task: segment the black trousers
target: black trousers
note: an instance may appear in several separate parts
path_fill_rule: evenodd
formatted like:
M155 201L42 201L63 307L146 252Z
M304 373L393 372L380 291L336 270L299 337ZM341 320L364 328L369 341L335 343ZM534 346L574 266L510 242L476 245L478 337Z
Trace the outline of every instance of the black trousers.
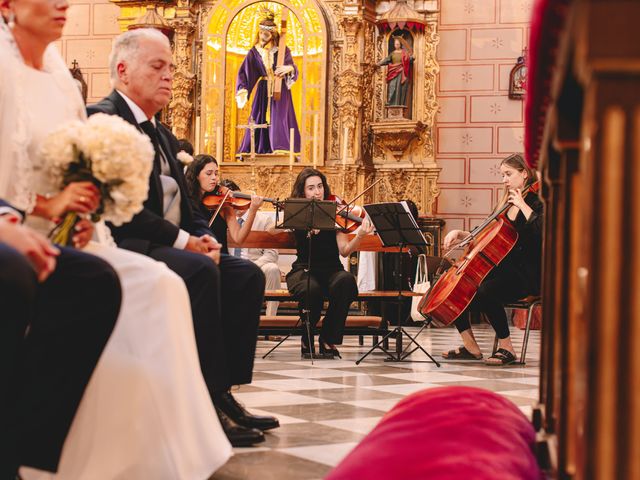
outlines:
M0 478L10 478L20 464L52 471L56 471L63 445L85 388L115 324L120 308L121 294L119 280L114 270L105 262L99 258L70 249L63 249L54 272L44 283L39 283L31 266L21 254L7 246L0 244L0 303L2 310L0 325Z
M343 270L330 270L314 269L311 273L309 284L309 305L311 325L315 327L320 318L324 300L328 298L328 306L320 333L323 340L328 343L335 344L342 344L345 323L350 304L357 298L358 292L356 280L352 274ZM286 278L289 291L298 302L300 310L304 308L307 297L307 281L308 275L304 269L298 269L289 273Z
M500 264L490 272L480 285L476 294L470 305L454 323L460 333L470 328L468 310L485 314L499 339L504 339L510 336L507 316L504 308L504 304L519 300L528 294L528 289L518 272L509 265Z
M227 390L230 386L251 383L257 338L257 333L265 286L265 277L260 268L248 260L222 254L219 267L207 257L200 254L163 246L155 246L150 249L149 256L164 263L184 280L189 293L201 369L210 393Z

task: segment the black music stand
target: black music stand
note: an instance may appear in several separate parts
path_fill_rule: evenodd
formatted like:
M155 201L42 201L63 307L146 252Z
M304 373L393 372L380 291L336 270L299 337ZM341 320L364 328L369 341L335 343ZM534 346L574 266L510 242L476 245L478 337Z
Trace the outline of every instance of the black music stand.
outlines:
M336 230L335 222L337 205L335 201L321 201L312 199L292 198L284 201L284 217L282 222L279 226L276 219L276 228L294 230L306 230L308 240L308 258L306 271L307 275L307 286L305 302L301 317L298 322L302 321L306 332L312 364L314 358L326 358L315 354L314 344L311 340L311 325L309 304L312 251L312 230ZM265 358L292 335L288 334L261 358Z
M402 252L407 247L424 247L428 245L413 216L409 211L406 203L386 203L366 205L364 207L384 247L397 247L400 254L400 259L398 297L398 325L390 331L375 345L355 363L358 364L378 347L389 357L384 361L393 361L398 362L403 361L417 349L421 350L436 366L440 367L439 363L416 341L415 337L409 334L403 327L402 307L404 280L404 272L402 260ZM395 334L396 346L395 352L390 352L384 345L387 339ZM410 340L407 350L412 343L418 347L409 352L403 349L403 334Z

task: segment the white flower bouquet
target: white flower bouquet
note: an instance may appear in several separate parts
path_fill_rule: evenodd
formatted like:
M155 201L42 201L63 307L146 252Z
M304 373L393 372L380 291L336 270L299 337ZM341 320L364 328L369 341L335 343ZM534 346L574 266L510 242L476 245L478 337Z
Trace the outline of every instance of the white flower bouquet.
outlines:
M119 117L100 113L92 116L86 122L76 121L64 125L50 134L42 145L41 156L54 178L55 183L62 189L72 182L90 181L99 189L101 196L100 205L91 218L94 222L102 219L118 226L128 222L141 210L148 195L148 181L154 158L154 149L148 137L138 131L135 127ZM71 232L78 219L78 213L68 212L63 220L51 234L53 242L65 245L71 240Z

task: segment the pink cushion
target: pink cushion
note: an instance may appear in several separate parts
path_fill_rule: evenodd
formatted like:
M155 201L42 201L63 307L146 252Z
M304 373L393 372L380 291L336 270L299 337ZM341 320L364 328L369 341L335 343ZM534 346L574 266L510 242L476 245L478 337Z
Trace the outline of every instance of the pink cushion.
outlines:
M400 401L341 463L328 475L327 480L382 479L502 479L541 479L541 474L532 451L535 437L534 429L519 409L510 401L490 391L469 387L452 386L425 390L413 394Z

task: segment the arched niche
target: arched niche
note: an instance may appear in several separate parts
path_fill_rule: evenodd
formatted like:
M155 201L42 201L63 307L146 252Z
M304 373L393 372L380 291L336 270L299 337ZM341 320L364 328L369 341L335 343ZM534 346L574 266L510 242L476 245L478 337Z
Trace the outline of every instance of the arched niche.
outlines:
M276 13L276 23L280 26L280 14L283 6L290 10L287 32L287 43L300 73L299 80L292 86L292 95L301 136L300 163L312 164L314 116L318 125L318 163L322 164L326 110L327 47L328 43L327 24L318 5L313 0L269 1L248 2L241 0L220 1L210 10L203 39L202 54L202 75L199 132L199 151L215 155L222 153L222 163L237 163L235 153L244 132L236 127L247 123L250 110L251 98L244 109L238 109L234 98L237 72L246 54L253 45L260 17L258 11L265 6ZM281 159L283 164L288 160Z

